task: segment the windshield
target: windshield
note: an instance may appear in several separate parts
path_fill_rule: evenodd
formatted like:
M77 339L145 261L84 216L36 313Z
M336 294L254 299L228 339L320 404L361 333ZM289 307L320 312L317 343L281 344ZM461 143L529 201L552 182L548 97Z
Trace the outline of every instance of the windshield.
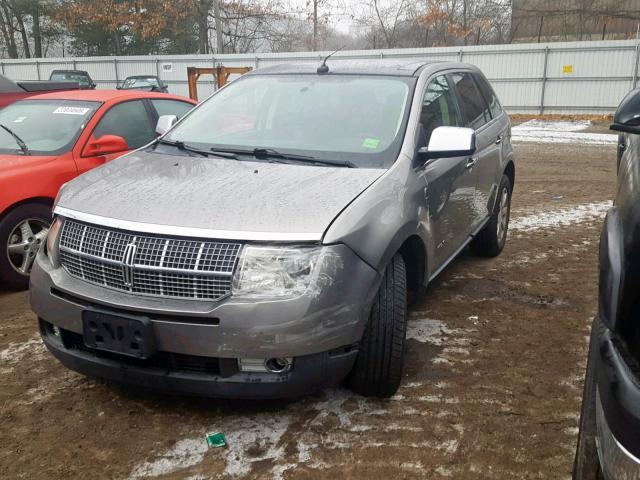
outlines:
M396 77L341 75L315 75L254 75L237 80L205 102L184 119L165 139L174 142L183 142L201 149L236 147L242 149L262 148L311 156L318 159L348 161L362 168L387 168L394 162L400 149L406 121L410 89L413 79Z
M89 76L85 74L70 72L56 72L51 74L50 81L72 81L77 82L81 86L91 86L91 81Z
M123 88L130 88L155 87L159 86L157 79L153 77L149 77L147 78L127 78L123 84Z
M63 153L70 149L100 104L96 102L64 100L24 100L11 104L0 111L0 124L8 128L22 140L33 155L55 155ZM0 128L0 153L21 153L20 148L13 136L4 129Z

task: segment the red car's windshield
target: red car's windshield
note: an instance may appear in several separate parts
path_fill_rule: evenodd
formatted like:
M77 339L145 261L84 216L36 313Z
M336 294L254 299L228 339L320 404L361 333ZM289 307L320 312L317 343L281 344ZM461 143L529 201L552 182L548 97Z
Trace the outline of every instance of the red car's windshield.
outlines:
M40 100L30 99L17 102L8 106L0 111L0 145L0 153L21 153L21 149L17 140L7 129L17 136L26 146L32 155L57 155L70 150L80 134L99 106L99 102L67 100Z

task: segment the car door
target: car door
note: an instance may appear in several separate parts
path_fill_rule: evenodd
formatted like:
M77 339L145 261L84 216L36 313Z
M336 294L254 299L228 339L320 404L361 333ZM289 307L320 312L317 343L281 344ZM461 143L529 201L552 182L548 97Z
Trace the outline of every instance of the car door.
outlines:
M141 98L118 103L106 110L91 133L87 142L93 139L97 140L105 135L115 135L124 138L129 148L125 150L105 155L94 156L85 154L86 143L81 151L80 156L77 160L78 168L81 173L120 156L129 151L140 147L152 141L155 137L154 129L155 125L152 126L152 114L149 108Z
M478 179L476 188L477 204L481 210L480 214L484 217L491 215L495 197L501 178L504 152L504 148L508 145L509 121L500 104L495 93L483 75L474 72L473 76L485 101L488 106L491 117L491 121L480 130L480 134L485 138L486 150L478 159Z
M485 191L479 192L478 187L479 182L484 189L490 175L496 175L500 164L500 137L499 122L492 122L490 108L481 93L471 71L460 71L450 75L466 127L474 129L476 133L476 152L472 158L473 166L477 182L475 192L473 229L480 227L489 214L489 202L487 196L489 192ZM477 181L482 177L482 182Z
M474 214L473 205L475 194L476 177L474 168L469 167L469 157L431 159L417 168L417 174L423 176L427 184L425 200L428 213L430 234L434 244L433 272L437 270L443 265L456 253L468 238L471 231ZM428 145L431 134L435 128L442 126L463 127L464 122L457 104L451 83L445 74L437 76L429 82L423 93L423 97L420 121L422 129L422 138L417 148Z

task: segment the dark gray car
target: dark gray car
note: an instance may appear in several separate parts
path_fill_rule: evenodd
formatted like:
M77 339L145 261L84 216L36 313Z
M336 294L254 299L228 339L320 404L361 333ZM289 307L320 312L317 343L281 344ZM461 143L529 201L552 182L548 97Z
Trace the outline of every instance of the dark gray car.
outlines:
M161 117L158 123L159 140L74 180L61 189L46 247L40 250L31 277L31 300L46 346L67 367L86 374L148 387L212 396L275 397L298 395L347 379L353 390L364 395L391 396L400 384L405 343L407 305L469 242L483 256L499 255L505 243L515 171L508 118L483 74L470 64L430 62L408 63L330 61L328 70L314 65L281 65L254 71L225 86L172 127L175 118Z

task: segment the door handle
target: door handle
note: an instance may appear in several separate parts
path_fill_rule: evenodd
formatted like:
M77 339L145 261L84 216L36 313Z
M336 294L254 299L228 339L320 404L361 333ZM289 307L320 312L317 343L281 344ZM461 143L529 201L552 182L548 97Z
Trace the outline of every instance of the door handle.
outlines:
M477 161L477 159L473 158L468 158L467 161L465 168L468 170L471 170L475 165Z
M496 145L501 143L502 141L502 135L499 135L496 140L495 143Z

